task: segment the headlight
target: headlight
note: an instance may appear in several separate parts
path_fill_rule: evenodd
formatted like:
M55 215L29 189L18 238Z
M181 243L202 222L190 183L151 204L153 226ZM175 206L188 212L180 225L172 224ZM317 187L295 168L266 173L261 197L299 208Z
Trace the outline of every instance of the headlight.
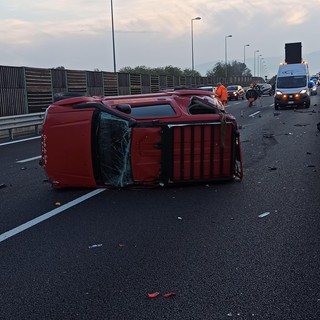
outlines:
M306 91L308 90L304 89L300 91L300 94L306 94L308 92Z
M278 95L282 95L282 92L280 91L276 91L276 93L274 94Z

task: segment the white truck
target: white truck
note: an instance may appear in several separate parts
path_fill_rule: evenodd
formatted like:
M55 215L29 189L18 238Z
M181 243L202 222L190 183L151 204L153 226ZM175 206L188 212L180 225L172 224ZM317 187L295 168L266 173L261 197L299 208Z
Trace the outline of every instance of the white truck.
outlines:
M301 58L301 43L294 43L290 44L286 44L286 62L280 65L278 70L276 83L275 87L274 104L275 109L277 110L282 107L299 106L307 108L310 108L310 102L309 71L307 62L303 61Z

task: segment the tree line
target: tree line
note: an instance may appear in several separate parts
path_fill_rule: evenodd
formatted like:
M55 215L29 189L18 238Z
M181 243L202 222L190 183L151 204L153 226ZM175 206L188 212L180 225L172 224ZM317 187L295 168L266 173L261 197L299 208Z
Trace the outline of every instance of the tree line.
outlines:
M145 74L154 75L161 76L159 75L182 76L186 76L201 77L201 75L198 71L187 68L183 69L169 65L170 66L152 68L144 66L130 67L125 67L121 68L118 72L124 73L135 74ZM230 63L224 64L226 63L219 62L214 65L212 69L206 72L206 76L211 77L220 78L224 78L226 69L227 67L227 73L229 77L235 77L252 76L251 70L243 63L235 60Z
M142 65L144 66L129 67L129 66L119 69L118 73L139 74L145 74L158 76L162 75L177 76L186 76L201 77L201 75L198 71L187 68L183 69L170 65L163 67L159 67L153 68L149 67ZM226 73L226 67L227 69L227 73L229 77L243 77L245 76L252 77L251 69L247 68L246 64L235 60L226 64L222 62L217 62L211 69L206 72L206 77L211 77L223 79ZM66 69L62 66L60 66L55 69ZM100 71L97 67L93 71Z

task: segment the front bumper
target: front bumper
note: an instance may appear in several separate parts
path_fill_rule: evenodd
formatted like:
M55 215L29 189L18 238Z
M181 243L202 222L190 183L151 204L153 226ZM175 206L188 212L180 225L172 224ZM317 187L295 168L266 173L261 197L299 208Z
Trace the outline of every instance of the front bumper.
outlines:
M239 97L240 96L236 93L228 93L228 98L229 100L234 99L238 99Z
M275 99L274 101L275 105L280 107L291 106L303 106L308 107L306 106L310 105L310 96L306 93L307 94L293 93L291 94L289 94L275 95Z

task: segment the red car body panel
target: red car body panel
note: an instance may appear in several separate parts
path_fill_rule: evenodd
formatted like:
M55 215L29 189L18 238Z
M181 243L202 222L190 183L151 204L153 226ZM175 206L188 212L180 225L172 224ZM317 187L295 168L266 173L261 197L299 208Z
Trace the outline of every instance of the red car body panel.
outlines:
M160 128L134 128L132 134L131 158L132 166L132 172L133 180L137 182L143 183L152 182L158 177L160 173L161 167L159 159L161 158L161 150L154 147L156 144L161 142Z
M42 130L42 164L50 182L57 188L70 187L123 187L133 185L159 185L234 179L234 177L242 178L242 160L239 135L235 118L210 105L203 101L210 93L193 90L181 90L176 92L165 92L157 94L111 97L77 97L56 102L48 108ZM144 113L150 110L153 116Z
M83 186L94 187L96 184L92 169L91 144L91 122L93 111L91 110L76 111L71 109L66 112L58 107L48 114L46 118L46 128L42 135L42 163L45 170L50 178L50 180L54 185L58 181L59 187L70 186Z

